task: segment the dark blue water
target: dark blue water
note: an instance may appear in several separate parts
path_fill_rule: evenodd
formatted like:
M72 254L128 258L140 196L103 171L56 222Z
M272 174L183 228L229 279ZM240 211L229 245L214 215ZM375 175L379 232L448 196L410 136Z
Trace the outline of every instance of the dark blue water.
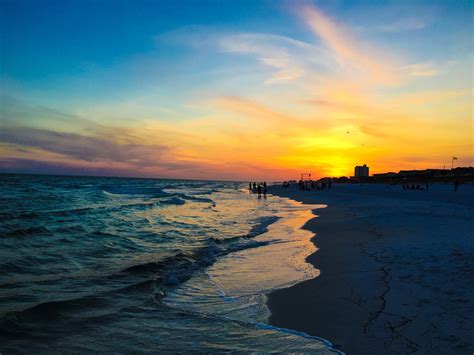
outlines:
M295 332L266 326L264 319L256 319L252 312L237 313L229 311L222 288L232 284L234 294L250 288L245 280L257 280L255 273L248 271L248 264L266 250L280 253L293 247L275 248L285 242L267 233L270 227L278 236L278 226L297 207L288 205L288 214L278 212L286 202L277 198L259 199L245 192L241 183L144 179L0 175L0 352L89 352L112 351L116 352L169 351L329 351L327 342ZM262 272L258 284L276 287L301 277L282 269L278 275L267 276ZM212 269L218 267L223 285L215 289L216 281L210 284ZM208 307L194 306L203 300L210 306L210 296L221 301ZM253 297L264 298L265 288L252 293ZM241 258L234 271L230 261L234 257ZM251 309L255 305L247 302L239 308ZM293 248L308 248L298 244ZM218 310L226 308L225 315Z

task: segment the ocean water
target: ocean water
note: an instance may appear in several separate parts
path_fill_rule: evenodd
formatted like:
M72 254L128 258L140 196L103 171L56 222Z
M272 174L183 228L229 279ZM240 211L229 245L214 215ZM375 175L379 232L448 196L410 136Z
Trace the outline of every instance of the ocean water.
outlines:
M312 234L299 228L312 216L311 209L324 206L308 206L275 196L260 198L249 193L242 183L148 179L11 175L0 175L0 352L103 352L167 352L281 351L334 353L328 341L291 330L272 327L267 324L266 293L318 275L318 271L303 260L316 249L310 240Z

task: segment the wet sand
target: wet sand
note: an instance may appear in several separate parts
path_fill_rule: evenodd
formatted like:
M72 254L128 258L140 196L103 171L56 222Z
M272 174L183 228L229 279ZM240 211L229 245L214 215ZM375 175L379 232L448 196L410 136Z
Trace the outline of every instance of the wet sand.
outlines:
M269 320L272 325L294 329L327 339L337 348L349 354L415 353L420 354L472 354L474 350L474 275L473 206L474 186L464 186L456 194L449 185L432 186L429 191L404 191L399 187L386 188L382 185L335 185L333 189L324 191L300 191L295 188L272 188L271 193L308 203L326 203L328 208L315 210L316 217L308 221L304 228L316 233L313 241L319 249L306 260L321 271L320 276L288 288L275 291L268 296L268 305L272 314Z

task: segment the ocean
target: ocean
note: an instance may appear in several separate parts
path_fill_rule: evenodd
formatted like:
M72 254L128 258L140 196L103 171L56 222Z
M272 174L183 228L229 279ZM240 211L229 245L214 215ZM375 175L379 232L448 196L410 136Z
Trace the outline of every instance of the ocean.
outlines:
M52 176L3 174L0 178L0 353L51 352L227 352L335 352L325 340L289 329L274 328L267 323L269 312L266 306L266 295L273 290L318 276L318 271L305 262L305 257L316 250L310 240L312 234L299 228L312 216L312 209L323 206L302 205L291 200L271 195L259 198L247 190L247 185L239 182L190 181L181 180Z

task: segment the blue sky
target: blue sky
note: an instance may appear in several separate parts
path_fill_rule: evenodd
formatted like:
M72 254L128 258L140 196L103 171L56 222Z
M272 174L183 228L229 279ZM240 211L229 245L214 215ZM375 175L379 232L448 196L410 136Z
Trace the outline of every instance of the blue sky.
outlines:
M201 25L210 26L228 25L237 27L246 26L246 22L255 22L254 27L258 27L258 19L264 19L268 14L265 10L270 2L261 2L245 1L238 4L227 1L184 1L180 3L171 1L21 1L2 1L2 15L1 28L3 45L8 48L3 55L6 74L25 81L51 78L56 76L76 74L91 65L106 66L117 64L131 57L152 51L156 52L155 36L174 30L183 26ZM164 57L176 55L173 50L165 50L158 53Z

